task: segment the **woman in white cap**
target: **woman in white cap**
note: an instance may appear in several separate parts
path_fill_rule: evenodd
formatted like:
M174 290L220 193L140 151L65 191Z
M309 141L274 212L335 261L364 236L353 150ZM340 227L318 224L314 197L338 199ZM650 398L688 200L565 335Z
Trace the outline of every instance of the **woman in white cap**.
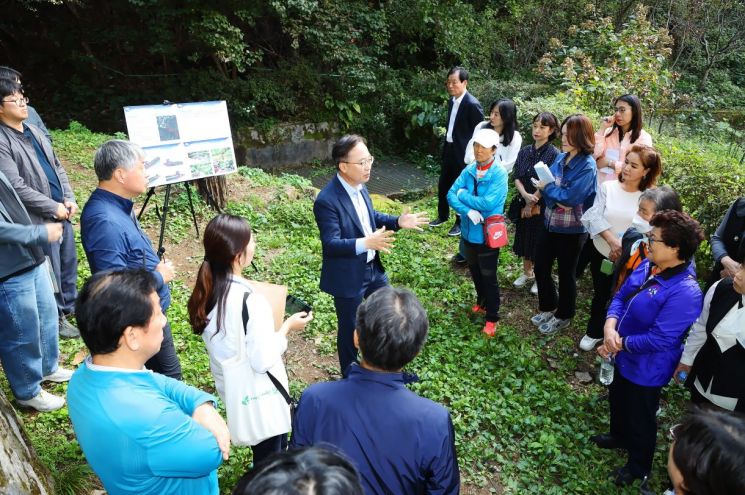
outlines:
M475 160L463 170L447 194L449 205L464 218L461 227L461 233L465 250L465 255L474 284L477 296L477 302L472 311L486 313L486 322L482 331L490 337L495 334L499 318L499 307L500 301L497 274L499 255L499 248L491 248L485 243L484 220L494 215L503 215L508 186L507 181L507 171L495 161L495 154L499 141L499 135L492 129L481 129L476 132L473 139L473 148Z

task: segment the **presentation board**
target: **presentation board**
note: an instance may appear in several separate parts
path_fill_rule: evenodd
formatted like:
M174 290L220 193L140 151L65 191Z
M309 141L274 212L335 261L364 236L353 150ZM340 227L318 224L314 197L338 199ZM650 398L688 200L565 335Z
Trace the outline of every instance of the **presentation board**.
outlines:
M148 178L148 186L152 187L231 173L237 171L237 167L227 110L226 101L203 102L132 106L123 107L130 140L142 147L146 155L145 165Z

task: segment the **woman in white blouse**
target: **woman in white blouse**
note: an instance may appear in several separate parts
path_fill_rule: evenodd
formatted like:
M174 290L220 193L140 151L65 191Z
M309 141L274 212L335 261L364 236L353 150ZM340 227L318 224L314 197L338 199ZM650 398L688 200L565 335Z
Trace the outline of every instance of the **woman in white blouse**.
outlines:
M620 255L622 250L621 237L630 226L637 211L641 193L648 188L654 187L661 172L661 157L652 147L634 145L625 156L625 164L617 180L604 182L598 189L594 204L582 217L582 223L590 234L592 245L588 247L590 254L590 264L593 283L593 297L586 333L580 342L580 348L585 351L590 351L603 340L603 329L606 317L606 311L612 288L613 276L613 263Z
M713 406L741 413L745 412L745 262L745 243L741 243L737 260L742 263L734 276L725 278L715 283L706 294L702 311L698 319L693 325L686 341L680 363L675 372L675 378L677 382L685 381L686 386L690 389L692 402L704 406Z
M276 332L272 308L267 300L251 282L241 276L242 270L252 262L256 247L256 240L246 219L232 215L221 214L211 220L206 227L203 240L205 254L188 306L190 322L195 333L202 336L209 354L210 366L218 393L224 403L225 395L222 362L237 355L242 332L247 355L254 373L270 373L288 390L288 380L282 357L287 348L287 335L289 331L303 329L312 318L312 313L297 313L289 317ZM254 465L273 453L286 449L287 444L287 431L252 446ZM244 329L243 307L245 303L248 311L248 320Z
M517 111L515 103L512 100L504 98L492 103L490 107L489 121L478 123L474 130L474 137L478 130L483 128L492 129L497 132L500 137L495 155L495 159L509 174L512 170L522 145L522 139L520 134L517 130ZM464 158L465 164L470 164L475 161L472 138L466 147L466 154Z

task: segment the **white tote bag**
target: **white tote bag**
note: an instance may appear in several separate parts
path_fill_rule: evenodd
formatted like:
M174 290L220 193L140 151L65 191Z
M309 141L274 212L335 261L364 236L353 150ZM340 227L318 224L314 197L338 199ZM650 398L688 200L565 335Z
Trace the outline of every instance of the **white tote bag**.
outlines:
M245 334L248 317L246 302L249 292L245 292L243 303L243 333L239 333L238 355L221 362L224 379L224 388L227 422L231 436L231 441L234 445L253 446L266 439L291 431L290 397L279 381L273 382L268 373L256 373L251 366L245 348Z

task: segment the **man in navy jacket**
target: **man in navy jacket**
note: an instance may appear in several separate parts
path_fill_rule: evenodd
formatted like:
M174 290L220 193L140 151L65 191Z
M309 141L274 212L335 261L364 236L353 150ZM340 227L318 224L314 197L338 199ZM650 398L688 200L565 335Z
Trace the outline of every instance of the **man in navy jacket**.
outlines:
M404 213L397 217L375 211L364 183L369 181L374 158L370 153L363 138L357 135L345 135L335 143L332 150L332 158L337 165L338 173L319 193L314 204L314 214L321 236L323 260L321 271L320 288L334 297L338 324L337 345L341 372L346 375L347 367L356 359L357 351L352 340L357 308L363 299L389 283L379 256L379 251L389 252L393 245L394 232L400 228L421 230L420 226L428 223L424 213Z
M445 223L449 216L449 205L446 197L449 190L465 166L464 159L467 145L473 134L476 125L484 120L483 110L479 101L467 91L468 77L468 72L462 67L457 66L450 69L447 76L446 88L450 96L446 124L446 133L443 147L441 171L438 186L438 218L431 222L430 226L435 227ZM456 236L460 235L460 220L457 216L456 221L447 235Z
M444 407L410 391L405 384L417 380L411 375L401 372L402 368L414 359L423 346L428 330L427 315L417 298L409 290L386 287L376 292L360 306L354 338L359 345L362 355L361 364L352 364L347 378L337 381L311 385L303 394L299 402L291 445L298 447L329 444L339 449L357 467L366 494L433 494L446 495L459 493L460 479L455 447L453 426L448 412Z

